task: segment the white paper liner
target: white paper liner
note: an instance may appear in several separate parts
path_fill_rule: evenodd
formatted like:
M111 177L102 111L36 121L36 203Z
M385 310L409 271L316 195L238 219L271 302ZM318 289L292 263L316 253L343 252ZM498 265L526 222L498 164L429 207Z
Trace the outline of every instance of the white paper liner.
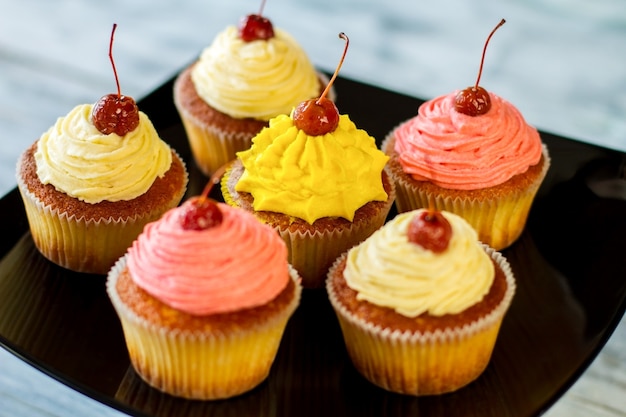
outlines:
M208 327L206 331L195 331L167 328L156 325L138 315L122 301L116 289L116 285L119 275L126 267L126 255L117 261L107 277L106 290L122 324L131 362L138 375L147 383L157 389L172 395L191 399L208 400L233 397L253 389L267 377L274 360L288 320L299 304L302 290L297 272L289 266L290 277L294 280L296 294L285 310L254 326L237 329L237 333L227 334L212 332Z
M133 216L121 217L112 216L98 219L89 219L68 213L61 208L54 208L45 204L33 193L29 190L19 172L23 156L19 160L17 165L16 180L24 205L31 233L36 246L42 255L54 263L72 271L99 274L106 274L117 259L124 254L126 250L143 229L146 224L159 218L163 213L179 204L184 195L188 181L188 174L185 163L173 149L173 154L182 163L184 174L183 186L177 194L173 195L169 205L160 208L151 212L137 213Z
M513 299L516 289L514 275L509 263L503 255L486 245L482 244L488 254L504 272L507 284L507 289L502 300L491 312L477 320L459 327L449 328L432 332L414 332L382 327L368 322L347 310L338 299L333 287L331 277L347 254L342 254L329 270L326 286L330 302L340 322L345 343L352 361L359 372L372 383L390 391L413 395L428 395L454 391L471 382L482 373L490 358L500 324ZM489 332L493 333L492 340L488 340L476 349L463 349L464 342L472 343L473 337ZM399 358L390 356L388 348L405 359L401 367L392 363ZM473 366L472 361L473 356L480 362Z

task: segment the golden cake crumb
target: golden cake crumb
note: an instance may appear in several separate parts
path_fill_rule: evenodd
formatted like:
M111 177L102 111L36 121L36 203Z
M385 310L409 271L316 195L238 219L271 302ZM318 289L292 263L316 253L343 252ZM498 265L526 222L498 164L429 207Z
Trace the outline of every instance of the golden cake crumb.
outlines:
M364 300L357 300L357 292L348 286L343 275L346 263L345 256L329 278L337 296L337 300L351 313L371 324L386 328L397 329L401 331L420 332L431 332L448 328L458 328L475 321L493 311L502 301L507 290L506 276L503 270L492 260L496 272L493 283L489 291L480 302L457 314L449 314L441 316L434 316L424 313L414 318L404 316L387 307L381 307Z
M35 142L23 153L21 168L19 173L29 191L35 195L44 205L57 210L61 213L66 213L70 216L75 215L77 219L84 218L85 220L114 219L122 219L129 218L146 213L150 213L170 204L174 196L181 195L186 186L187 176L184 164L172 149L172 163L169 170L161 177L156 179L148 191L142 195L132 200L111 202L105 201L93 204L84 202L59 191L52 184L42 184L39 179L34 154L37 148L37 142Z
M201 331L222 332L226 334L239 328L248 328L259 323L264 323L272 317L280 315L293 300L296 295L296 287L293 279L289 279L285 288L270 302L262 306L250 308L235 312L198 316L186 313L170 307L148 293L134 283L127 268L120 273L116 286L116 290L122 302L136 314L146 320L155 325L172 329L187 331Z

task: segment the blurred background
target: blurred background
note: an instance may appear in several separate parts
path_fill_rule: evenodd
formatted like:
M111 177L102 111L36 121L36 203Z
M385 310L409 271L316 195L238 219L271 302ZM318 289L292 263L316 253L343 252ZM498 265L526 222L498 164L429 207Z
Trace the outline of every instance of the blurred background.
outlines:
M420 98L428 99L475 83L485 38L502 17L508 21L491 40L480 85L516 104L528 121L539 129L626 152L626 2L618 0L473 0L441 0L420 4L406 0L268 0L263 14L296 37L319 69L334 70L343 47L336 35L343 30L352 41L340 75ZM2 195L15 187L14 170L18 155L56 120L77 104L96 101L102 95L115 91L115 83L108 56L108 45L112 24L117 23L114 54L123 93L139 99L159 86L196 57L226 25L235 24L242 15L258 12L260 0L213 1L115 0L100 2L81 0L0 0L0 191ZM0 416L121 415L77 394L0 349ZM547 416L626 416L626 404L622 396L626 391L626 332L623 320L606 348L574 388L548 412Z

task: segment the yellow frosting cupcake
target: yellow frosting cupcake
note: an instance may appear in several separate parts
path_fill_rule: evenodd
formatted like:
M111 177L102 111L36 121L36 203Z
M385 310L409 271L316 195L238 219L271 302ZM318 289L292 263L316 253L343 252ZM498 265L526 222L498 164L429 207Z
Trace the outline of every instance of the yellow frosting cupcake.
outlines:
M451 231L447 245L439 252L412 241L409 230L413 221L428 212L422 209L399 214L365 241L340 256L329 271L326 286L331 303L337 315L351 360L358 371L371 382L389 391L413 395L428 395L454 391L470 383L481 374L489 362L502 320L515 293L515 282L509 264L502 255L478 241L475 230L461 217L447 212L440 213L450 226Z
M395 190L385 171L387 157L376 146L375 139L354 124L347 115L341 115L336 130L323 135L310 136L295 126L291 116L281 115L270 121L269 127L265 128L255 137L251 149L238 153L238 158L227 171L222 180L222 192L226 203L252 211L257 218L275 228L288 245L290 262L300 273L305 287L322 287L327 270L338 255L366 238L384 223L394 199Z

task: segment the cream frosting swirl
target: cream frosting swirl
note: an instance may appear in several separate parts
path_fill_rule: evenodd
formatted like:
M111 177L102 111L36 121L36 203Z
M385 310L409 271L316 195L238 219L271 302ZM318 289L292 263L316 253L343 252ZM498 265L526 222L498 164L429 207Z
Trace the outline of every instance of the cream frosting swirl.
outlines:
M200 231L182 229L179 214L190 201L186 201L183 206L169 211L158 221L148 224L128 251L127 264L133 280L141 288L171 307L195 315L205 315L231 312L262 305L272 300L286 287L289 277L286 245L274 230L258 221L251 214L218 202L223 215L222 224Z
M417 180L428 181L445 188L465 190L486 188L501 184L539 162L542 152L542 146L540 136L535 128L527 124L520 112L510 103L490 92L491 108L486 114L473 117L457 112L454 107L455 92L426 102L420 106L417 116L401 124L395 131L395 148L404 171Z
M397 215L363 242L349 251L344 276L349 287L357 291L357 298L384 307L391 308L398 313L408 317L416 317L424 312L436 316L458 313L479 302L490 289L495 275L493 263L480 242L474 229L462 218L449 212L441 212L452 226L452 235L447 249L441 253L435 253L409 241L407 235L409 225L414 216L418 215L425 209L421 209Z
M237 154L246 169L236 185L235 190L251 193L254 198L253 208L258 211L272 211L300 218L311 224L321 217L342 217L352 221L356 210L370 201L386 201L388 197L383 186L381 176L388 157L378 149L374 139L363 130L357 128L347 115L341 115L338 127L332 132L318 136L309 136L294 125L292 118L286 115L280 115L270 121L269 127L265 128L254 138L251 148Z
M70 196L92 204L106 200L112 202L133 199L145 193L152 185L155 179L164 175L170 167L172 161L171 148L162 141L148 117L141 111L139 125L131 132L122 137L114 133L107 135L103 134L96 129L91 120L92 105L84 104L74 107L66 116L58 118L55 124L39 138L35 155L38 177L43 184L51 184L58 190Z
M292 36L279 28L274 28L275 36L267 40L245 42L239 37L237 27L230 26L218 34L211 45L204 49L192 71L191 77L198 94L207 104L224 113L236 118L252 118L266 121L279 114L288 114L295 105L302 101L319 95L320 86L317 74L307 55Z

